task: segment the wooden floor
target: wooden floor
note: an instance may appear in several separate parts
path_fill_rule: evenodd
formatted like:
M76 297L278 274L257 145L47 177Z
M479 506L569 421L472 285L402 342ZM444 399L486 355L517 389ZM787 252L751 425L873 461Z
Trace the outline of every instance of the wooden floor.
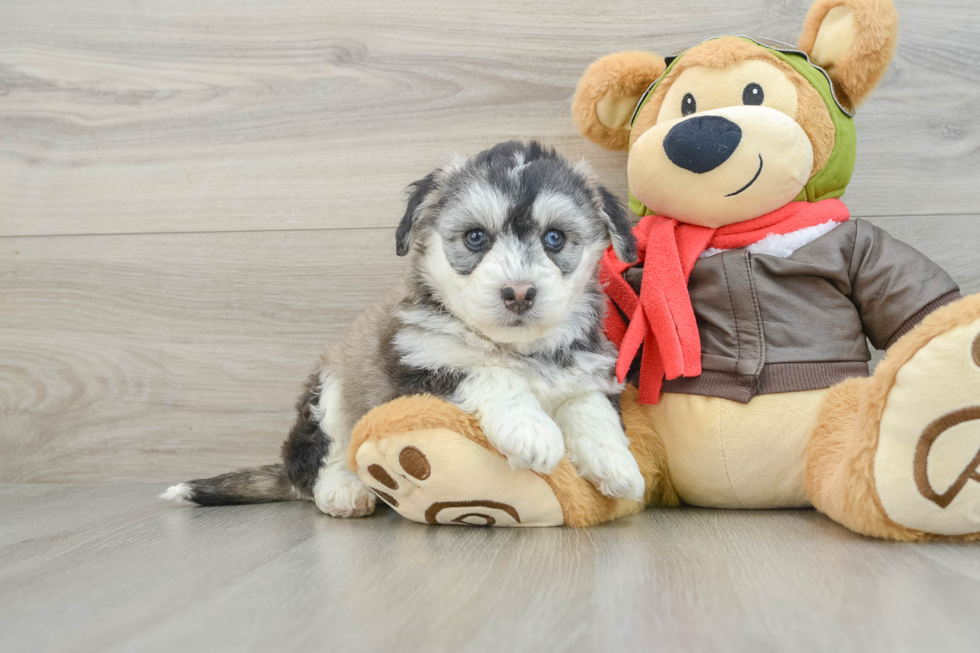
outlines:
M976 651L980 636L980 562L974 545L907 545L874 541L856 536L812 511L725 511L686 509L651 511L590 530L427 527L402 520L390 510L357 522L327 518L307 503L219 508L192 508L153 500L158 488L144 486L1 485L0 502L0 649L6 653L156 651L273 651L280 653L319 651L861 651Z
M888 544L856 537L812 512L655 511L592 530L499 531L419 527L388 513L355 523L327 519L305 504L191 510L154 499L168 483L273 461L292 420L292 405L319 349L398 279L404 263L394 255L393 230L403 210L403 189L454 152L470 154L507 138L539 138L573 158L585 157L620 198L626 194L625 156L592 146L574 131L569 108L576 81L592 59L616 50L646 48L667 55L724 32L796 40L808 0L500 0L490 3L449 0L0 0L0 484L0 566L0 651L409 651L980 650L980 549L974 546ZM968 293L980 292L980 8L978 0L898 0L902 34L894 66L856 118L859 162L845 199L854 216L872 220L943 264Z

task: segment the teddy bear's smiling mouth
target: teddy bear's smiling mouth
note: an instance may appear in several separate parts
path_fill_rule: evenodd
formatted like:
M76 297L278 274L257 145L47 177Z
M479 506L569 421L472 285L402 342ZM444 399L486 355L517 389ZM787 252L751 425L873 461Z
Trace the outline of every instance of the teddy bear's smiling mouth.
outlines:
M761 173L763 166L763 160L761 154L759 154L759 166L757 171L751 180L745 185L736 191L728 194L724 197L732 197L737 195L748 189L759 177Z

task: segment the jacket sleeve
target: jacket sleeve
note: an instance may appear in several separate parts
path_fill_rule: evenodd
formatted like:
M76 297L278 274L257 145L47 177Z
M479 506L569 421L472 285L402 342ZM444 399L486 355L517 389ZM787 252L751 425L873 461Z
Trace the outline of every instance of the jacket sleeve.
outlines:
M959 287L945 271L930 259L912 247L890 236L886 231L862 220L857 220L856 234L850 264L851 299L858 311L866 334L875 348L886 349L920 322L927 315L938 308L960 298Z

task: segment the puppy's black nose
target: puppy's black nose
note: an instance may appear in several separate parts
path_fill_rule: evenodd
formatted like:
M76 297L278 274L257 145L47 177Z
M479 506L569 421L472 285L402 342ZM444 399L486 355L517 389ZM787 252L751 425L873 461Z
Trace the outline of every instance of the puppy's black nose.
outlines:
M501 288L501 297L506 308L511 311L519 315L531 308L536 294L536 289L533 285L527 284L509 284Z
M741 130L737 124L723 117L710 115L691 118L680 122L670 129L663 142L664 149L668 157L675 165L698 174L713 170L726 161L734 152L738 146L741 138Z

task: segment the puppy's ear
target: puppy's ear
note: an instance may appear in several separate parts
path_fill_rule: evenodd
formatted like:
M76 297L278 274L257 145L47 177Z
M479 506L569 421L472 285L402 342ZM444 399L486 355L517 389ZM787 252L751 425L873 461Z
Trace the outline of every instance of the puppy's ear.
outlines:
M578 84L572 104L573 117L580 132L591 141L608 149L627 150L630 130L630 120L637 103L645 91L665 70L665 62L663 58L649 52L636 51L611 54L596 61L586 70Z
M438 171L437 169L425 177L409 185L406 191L409 196L405 213L396 230L396 255L405 256L409 252L414 241L414 229L418 218L424 206L425 201L437 185L436 178Z
M634 263L637 259L637 242L632 230L632 225L627 216L627 211L619 200L604 187L599 187L598 192L601 199L600 213L605 220L613 248L618 258L625 263Z
M864 101L885 73L895 53L898 33L898 15L891 0L817 0L809 9L799 41L799 47L809 55L812 62L828 71L840 101L851 110Z

